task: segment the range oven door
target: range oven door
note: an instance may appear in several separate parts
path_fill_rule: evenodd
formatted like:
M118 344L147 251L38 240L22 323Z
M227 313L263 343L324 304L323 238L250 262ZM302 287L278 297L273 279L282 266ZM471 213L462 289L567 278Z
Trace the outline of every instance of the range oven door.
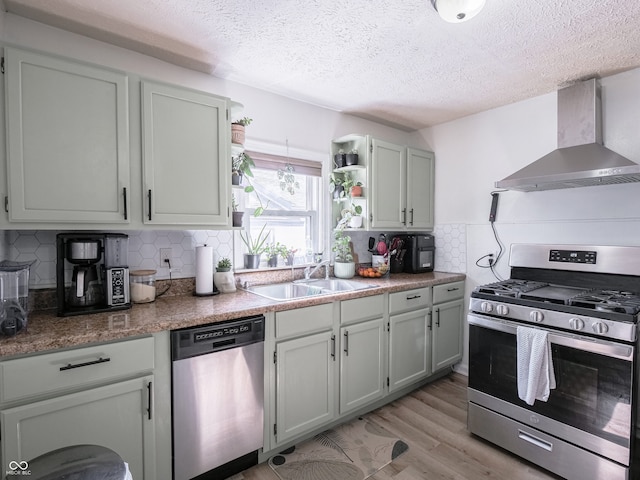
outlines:
M581 447L625 465L629 465L635 384L633 380L633 362L635 351L633 346L547 329L552 352L552 358L557 387L551 392L547 402L536 400L532 407L519 399L517 392L517 323L472 313L468 315L469 329L469 401L565 441Z

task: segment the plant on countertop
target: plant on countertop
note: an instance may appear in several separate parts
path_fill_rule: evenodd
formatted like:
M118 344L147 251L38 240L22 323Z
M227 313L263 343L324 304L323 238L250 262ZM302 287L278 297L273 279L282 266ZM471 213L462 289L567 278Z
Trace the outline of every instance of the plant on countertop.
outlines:
M263 232L268 224L265 223L256 238L252 238L250 231L240 231L240 236L243 242L247 247L249 255L258 255L262 254L265 250L265 243L269 236L271 232Z
M216 269L216 271L221 272L223 272L230 271L232 264L229 258L225 257L222 257L218 262Z
M351 240L350 236L344 234L344 231L341 229L335 229L334 232L334 244L332 250L335 254L335 261L337 262L346 263L353 262L353 256L350 244Z

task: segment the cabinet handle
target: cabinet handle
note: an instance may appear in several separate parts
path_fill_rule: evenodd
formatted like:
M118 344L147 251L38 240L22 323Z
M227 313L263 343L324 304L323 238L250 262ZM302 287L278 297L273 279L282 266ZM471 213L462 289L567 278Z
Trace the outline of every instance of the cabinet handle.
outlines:
M152 383L151 381L147 384L148 396L148 406L147 410L148 414L148 419L151 420L152 418L152 394L153 390L152 387Z
M432 313L430 310L428 313L428 328L431 332L432 328Z
M108 357L100 357L96 360L90 361L82 363L76 364L72 364L70 363L66 365L59 368L60 371L64 371L82 367L98 364L103 363L110 362L111 359Z
M8 196L5 196L4 200L5 200L4 204L5 212L9 213L8 206Z
M152 219L152 215L151 211L152 207L152 192L150 188L148 191L148 220L151 221Z
M128 218L127 203L127 188L125 187L123 187L123 191L124 209L124 220L127 220Z
M336 346L336 339L335 335L332 335L331 338L332 345L331 346L331 356L335 362Z
M413 225L414 223L414 210L415 209L411 208L410 213L411 216L410 225Z
M345 345L344 350L345 356L348 356L348 349L349 351L348 343L348 339L349 339L348 335L348 331L345 331L344 335L345 339Z
M403 208L402 212L403 216L402 224L403 223L405 226L407 222L406 221L406 208Z
M421 298L421 295L415 295L413 296L408 296L407 295L406 300L411 300Z
M460 289L457 287L453 288L448 288L447 291L450 292L456 291Z
M438 307L435 311L436 315L436 326L439 327L440 327L440 314L439 316L440 311Z

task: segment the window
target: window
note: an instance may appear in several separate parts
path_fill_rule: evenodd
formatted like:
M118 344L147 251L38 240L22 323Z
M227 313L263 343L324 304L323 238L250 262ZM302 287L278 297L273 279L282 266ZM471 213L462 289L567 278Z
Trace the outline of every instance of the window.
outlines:
M253 177L244 179L243 186L252 185L256 191L247 194L241 190L234 192L238 202L245 208L244 227L254 239L258 237L262 228L269 233L267 243L274 243L278 242L295 251L294 264L309 263L313 261L313 253L323 252L322 224L323 214L321 164L317 162L252 152L248 152L256 165L252 169ZM284 172L290 167L296 183L293 187L293 195L282 185L278 173ZM258 207L264 208L263 213L257 217L253 215ZM246 252L246 246L240 241L241 252ZM242 265L239 254L236 263ZM267 260L263 254L262 263ZM280 266L284 262L280 259Z

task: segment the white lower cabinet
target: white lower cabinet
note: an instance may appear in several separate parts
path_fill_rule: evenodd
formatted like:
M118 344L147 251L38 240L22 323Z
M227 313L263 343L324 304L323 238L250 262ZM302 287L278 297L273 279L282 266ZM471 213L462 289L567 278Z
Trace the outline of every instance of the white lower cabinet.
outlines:
M384 295L348 300L341 302L341 312L340 319L342 326L339 331L340 346L339 413L344 414L380 399L385 395L385 382L386 340L384 306Z
M438 285L433 288L433 310L432 329L433 341L432 356L433 372L458 362L462 359L463 351L464 291L464 282L455 282L450 284Z
M128 463L134 480L156 479L156 443L154 399L154 337L136 339L60 351L7 360L0 362L0 433L2 440L2 467L6 472L10 461L29 461L38 456L60 448L82 444L95 444L112 449Z
M153 384L153 375L126 381L7 409L0 412L2 430L4 467L7 471L7 461L28 461L38 456L56 449L73 445L92 444L107 447L119 454L128 465L134 479L155 479L155 440L154 424L148 411L150 401L149 391Z
M273 437L276 444L282 443L331 421L335 416L335 370L336 340L333 328L333 306L328 304L275 313L275 333L276 339L274 355L275 373L275 420L273 424Z

